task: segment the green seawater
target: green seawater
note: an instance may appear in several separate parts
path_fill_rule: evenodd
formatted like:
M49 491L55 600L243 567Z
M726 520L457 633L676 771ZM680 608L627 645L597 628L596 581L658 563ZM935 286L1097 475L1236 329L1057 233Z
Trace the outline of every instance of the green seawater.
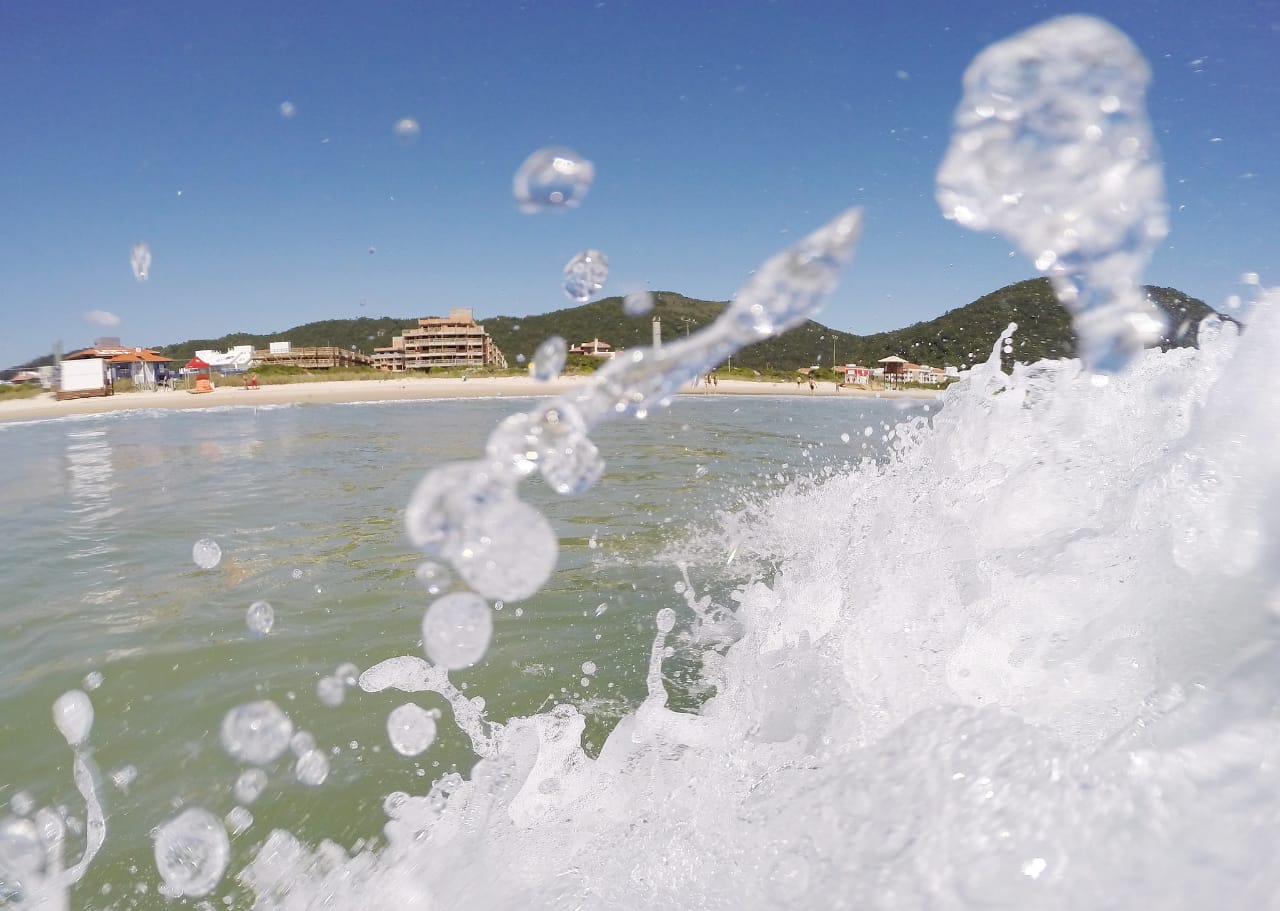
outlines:
M250 809L255 823L232 841L233 858L220 894L241 905L230 878L275 826L316 842L327 837L344 846L379 837L387 792L423 793L446 771L467 773L475 758L437 696L350 691L341 706L327 708L316 696L316 682L347 660L362 669L397 654L421 655L421 618L431 598L413 574L421 559L404 538L402 518L411 490L428 467L479 455L490 428L530 400L473 400L145 412L0 426L0 526L5 529L0 578L0 817L18 793L83 820L85 807L71 780L71 751L51 722L51 703L94 671L102 673L90 745L107 817L106 845L73 895L72 907L162 907L149 832L185 806L202 806L221 817L235 806L231 788L241 769L221 748L217 734L225 712L243 701L272 698L326 750L332 770L322 787L303 787L293 779L290 753L269 769L271 783ZM684 612L681 563L697 593L729 607L731 590L753 577L768 579L768 564L737 552L721 518L760 498L883 453L882 428L938 404L847 398L684 396L659 414L600 427L593 435L608 465L602 481L580 498L559 497L537 481L526 482L521 493L548 515L560 537L560 566L543 591L526 601L501 605L487 659L451 679L485 704L495 722L570 702L586 712L589 753L642 695L655 613L664 606ZM437 742L413 760L393 752L384 722L392 707L411 700L443 711ZM673 705L694 708L705 695L698 686L693 646L664 663ZM244 612L257 599L272 603L276 625L265 638L249 633ZM223 555L215 569L201 570L192 560L192 545L202 537L218 541ZM110 775L131 765L138 777L124 789ZM84 840L72 835L68 854L76 860Z

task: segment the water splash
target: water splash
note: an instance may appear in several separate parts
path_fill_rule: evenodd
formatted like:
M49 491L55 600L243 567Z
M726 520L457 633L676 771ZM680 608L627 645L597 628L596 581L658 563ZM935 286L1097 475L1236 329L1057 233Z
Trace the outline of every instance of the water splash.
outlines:
M532 372L534 379L545 382L556 378L564 371L567 353L567 346L565 340L560 336L554 335L549 337L540 344L534 354Z
M952 143L938 174L937 199L946 216L973 230L1002 232L1051 279L1059 299L1073 316L1082 360L1088 368L1111 373L1122 369L1140 349L1158 342L1163 327L1156 309L1146 300L1140 272L1168 230L1162 173L1145 106L1145 89L1150 77L1147 63L1126 36L1098 18L1074 16L1052 20L985 49L964 74L964 97L957 110Z

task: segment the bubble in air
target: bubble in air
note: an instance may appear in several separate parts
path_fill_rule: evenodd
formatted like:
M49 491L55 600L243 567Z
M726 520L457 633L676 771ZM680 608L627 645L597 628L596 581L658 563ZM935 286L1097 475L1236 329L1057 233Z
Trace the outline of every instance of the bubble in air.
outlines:
M641 316L649 313L654 307L654 295L647 291L638 291L627 294L623 301L623 310L626 315L633 317Z
M274 623L274 610L268 602L258 601L250 605L246 613L246 625L250 632L258 636L265 636L270 633Z
M436 721L431 713L412 703L406 703L392 710L387 717L387 733L393 749L402 756L410 757L418 755L427 749L436 738Z
M205 538L197 541L192 548L192 560L200 569L209 570L215 568L220 562L223 553L218 543L212 539Z
M571 150L558 147L547 147L534 152L518 169L513 180L513 194L521 211L531 214L547 211L561 211L579 206L594 180L594 165Z
M317 697L322 704L329 707L336 707L344 701L345 695L345 686L341 680L334 676L326 676L319 679L316 686Z
M414 118L401 118L395 125L393 129L394 134L401 143L407 144L411 143L417 139L421 131L419 123Z
M451 670L467 668L481 660L487 650L493 631L492 611L488 604L478 595L468 592L458 592L441 597L432 604L425 613L422 626L424 647L427 656L436 664Z
M1124 367L1137 351L1159 340L1162 325L1141 287L1141 271L1168 229L1161 166L1144 105L1149 66L1126 36L1102 20L1083 15L1058 18L990 46L976 57L964 76L964 96L957 110L952 143L937 175L937 199L945 216L977 231L1000 231L1050 277L1060 302L1072 314L1082 359L1087 369L1114 372Z
M291 101L284 101L279 106L279 112L282 117L286 119L292 119L296 113L296 107Z
M248 805L253 803L261 794L268 783L268 777L266 772L259 768L250 768L244 770L237 779L233 788L234 797L239 804Z
M312 749L297 758L294 769L294 774L297 781L305 786L314 787L321 785L327 779L330 767L329 762L323 751L316 749Z
M553 334L539 345L534 354L532 376L538 381L548 381L556 378L563 372L567 354L567 346L563 337Z
M271 700L261 700L240 705L228 712L223 721L220 734L222 744L227 753L238 760L257 765L268 763L276 759L288 748L293 732L293 724L287 715Z
M136 280L143 282L148 281L152 258L148 243L136 243L132 248L130 262L131 268Z
M592 296L602 290L608 278L608 258L599 250L588 250L575 255L564 267L563 289L565 294L569 299L578 303L584 303L590 300Z
M53 716L56 727L70 745L74 747L83 744L88 737L94 721L94 710L88 695L79 690L71 690L57 698L53 706Z
M202 897L212 891L221 879L229 858L229 839L221 821L207 810L192 807L159 827L155 835L154 855L157 869L172 896Z

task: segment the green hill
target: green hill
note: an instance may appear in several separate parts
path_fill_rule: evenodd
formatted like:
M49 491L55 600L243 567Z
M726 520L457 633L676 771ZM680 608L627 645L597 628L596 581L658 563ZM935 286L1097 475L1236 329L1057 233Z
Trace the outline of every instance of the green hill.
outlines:
M759 342L734 356L734 365L762 370L789 371L814 364L855 363L870 365L889 355L898 355L919 364L963 367L986 358L997 336L1012 321L1020 326L1014 338L1016 358L1023 361L1073 356L1075 348L1069 316L1057 301L1047 279L1039 278L1012 284L937 318L894 331L859 336L809 321L784 336ZM598 338L622 349L651 343L651 316L660 317L662 337L668 341L709 324L722 312L727 303L694 299L672 292L657 292L652 314L634 318L624 314L620 296L548 313L518 317L498 316L482 322L514 366L517 355L531 356L539 343L550 335L560 335L572 344ZM194 339L158 348L166 355L185 362L198 349L222 350L233 345L251 344L264 349L271 340L287 339L297 346L336 345L371 353L374 347L389 345L391 336L416 324L416 320L384 317L314 322L267 334L237 333L211 339ZM1166 315L1169 329L1164 346L1195 345L1198 322L1213 310L1201 301L1171 288L1147 287L1148 296Z

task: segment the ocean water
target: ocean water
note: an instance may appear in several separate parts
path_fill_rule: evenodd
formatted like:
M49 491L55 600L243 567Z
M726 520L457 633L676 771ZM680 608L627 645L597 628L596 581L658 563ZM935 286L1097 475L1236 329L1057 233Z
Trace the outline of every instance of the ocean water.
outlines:
M336 708L320 701L316 684L346 661L364 669L421 639L421 616L431 597L414 575L421 560L404 538L404 506L422 471L476 452L491 426L532 400L488 400L228 409L197 413L143 411L0 427L8 457L0 467L0 498L11 537L5 562L0 674L0 806L20 795L84 821L83 802L72 782L72 753L52 724L49 708L60 694L98 673L91 754L103 774L108 840L75 894L75 906L147 907L160 900L149 832L182 807L203 805L222 815L236 805L231 791L240 768L218 744L221 719L236 703L272 698L329 753L330 775L321 788L304 787L282 761L252 811L255 823L232 843L241 859L278 824L345 844L380 836L386 793L423 790L448 771L468 772L475 759L465 738L444 721L430 750L410 760L390 749L384 717L398 701L352 689ZM643 697L654 613L681 604L682 565L700 588L721 593L770 569L742 554L730 562L723 517L866 459L885 458L884 430L907 415L936 413L937 404L900 400L691 396L644 421L610 427L597 438L609 472L590 500L533 490L533 500L549 512L560 540L561 566L542 593L499 610L488 660L456 676L458 684L484 696L495 719L528 714L565 701L584 712L590 751ZM667 669L680 702L691 707L704 698L685 656ZM268 636L255 636L246 624L246 609L260 599L273 605L275 622ZM218 542L222 559L212 570L200 569L191 549L202 538ZM439 700L418 700L426 708L448 708Z

